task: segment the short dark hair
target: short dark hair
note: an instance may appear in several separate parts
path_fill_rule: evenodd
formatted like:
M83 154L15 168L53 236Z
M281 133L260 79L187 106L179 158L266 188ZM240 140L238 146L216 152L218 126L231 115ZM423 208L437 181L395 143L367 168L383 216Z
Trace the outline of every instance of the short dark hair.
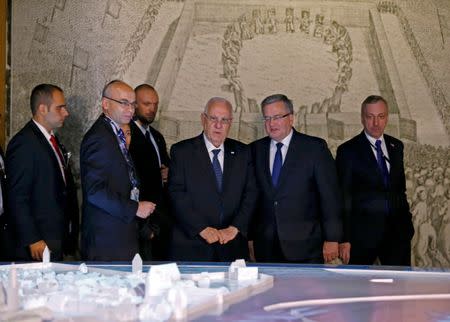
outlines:
M59 87L55 85L49 84L39 84L33 88L30 98L30 106L33 117L35 115L40 104L44 104L48 106L52 105L53 99L53 93L56 91L63 93L63 90Z
M107 83L104 87L102 91L102 97L110 97L111 93L110 92L111 87L116 84L123 83L124 83L123 81L118 79L115 79Z
M293 104L292 102L286 95L282 94L276 94L266 97L261 103L261 110L263 114L264 110L264 109L267 105L278 102L283 102L286 108L288 109L289 113L293 114L294 112Z
M388 104L387 102L382 96L376 95L370 95L362 102L361 107L361 114L363 114L364 110L368 104L374 104L380 101L384 102L384 103L388 108Z
M151 85L144 83L145 84L138 85L134 90L136 93L141 90L147 89L148 90L152 90L156 92L156 89Z

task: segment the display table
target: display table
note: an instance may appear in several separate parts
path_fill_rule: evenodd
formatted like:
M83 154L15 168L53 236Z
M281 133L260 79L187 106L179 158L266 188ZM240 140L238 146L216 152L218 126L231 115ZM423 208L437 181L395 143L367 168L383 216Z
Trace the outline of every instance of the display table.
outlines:
M450 321L450 270L423 270L400 267L305 265L248 264L251 266L258 266L260 273L274 277L273 286L247 297L243 297L235 303L224 305L221 309L203 313L195 321L353 321ZM179 263L180 274L196 274L204 272L228 272L228 263ZM87 263L90 267L127 272L131 271L131 265L118 263ZM149 269L150 265L144 265L144 272Z

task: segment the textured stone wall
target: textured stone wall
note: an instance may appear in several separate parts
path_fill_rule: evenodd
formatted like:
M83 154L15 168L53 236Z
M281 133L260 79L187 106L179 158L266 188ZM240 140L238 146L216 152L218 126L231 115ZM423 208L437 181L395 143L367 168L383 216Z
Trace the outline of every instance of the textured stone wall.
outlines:
M265 96L277 92L285 93L294 100L297 130L326 138L333 152L340 143L361 131L359 114L360 102L369 94L382 94L390 101L391 113L387 131L406 142L405 157L409 198L417 232L413 242L414 264L421 266L450 266L450 178L449 119L450 79L448 72L450 65L450 3L443 1L377 1L229 0L141 1L101 0L97 1L37 0L13 0L11 4L11 69L8 137L14 135L30 118L28 102L31 89L38 83L47 82L58 84L64 89L71 114L60 134L73 156L74 167L78 169L78 151L82 136L100 113L100 92L105 83L119 77L134 86L144 82L154 84L160 94L160 111L157 124L170 144L200 133L199 115L210 96L224 96L235 105L234 123L230 134L246 143L264 135L263 124L260 120L259 103Z

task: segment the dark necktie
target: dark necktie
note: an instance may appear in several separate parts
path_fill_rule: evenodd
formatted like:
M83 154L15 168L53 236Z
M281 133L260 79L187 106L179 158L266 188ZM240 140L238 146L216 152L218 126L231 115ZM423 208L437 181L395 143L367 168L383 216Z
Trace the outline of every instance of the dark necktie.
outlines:
M282 161L282 157L281 148L283 147L283 143L280 142L276 144L277 149L274 160L272 171L272 182L275 188L277 186L281 170L283 162Z
M377 160L378 166L383 177L383 181L385 186L388 186L389 178L389 172L386 163L385 159L381 146L382 141L380 140L376 140L375 147L376 145Z
M222 171L218 158L218 154L220 153L221 149L214 149L213 151L212 149L213 155L212 164L216 179L218 190L220 193L222 190L222 175L223 175Z

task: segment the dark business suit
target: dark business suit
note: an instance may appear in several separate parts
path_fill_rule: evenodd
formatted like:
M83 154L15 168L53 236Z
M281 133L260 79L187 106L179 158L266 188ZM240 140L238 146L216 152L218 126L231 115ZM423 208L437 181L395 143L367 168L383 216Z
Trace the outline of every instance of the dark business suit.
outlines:
M13 229L17 245L16 256L18 260L32 260L28 246L40 240L44 240L51 251L51 260L62 260L64 254L73 253L78 248L79 212L75 186L68 159L68 155L63 147L59 144L60 149L64 157L66 184L61 171L57 157L50 144L33 121L29 121L12 139L8 144L6 156L7 198L7 209Z
M263 138L252 143L252 147L257 183L260 190L260 196L257 209L252 220L255 255L257 261L267 262L274 261L303 262L318 263L323 262L323 241L339 241L342 237L341 202L338 190L338 184L334 162L330 152L324 140L303 134L294 130L281 171L277 187L273 187L270 168L270 137Z
M122 261L131 261L138 250L138 233L136 212L138 208L138 202L131 200L130 195L132 188L126 161L121 151L117 137L104 115L101 115L92 126L85 135L81 144L80 159L81 180L83 193L81 250L83 259L92 260L109 261L113 260Z
M338 147L336 161L340 181L344 197L344 222L345 240L351 243L350 263L371 265L378 255L381 263L387 265L410 265L410 241L414 233L409 207L405 193L406 189L403 160L403 146L402 142L384 133L385 142L388 151L390 168L388 186L386 187L372 147L364 132L361 133Z
M10 221L10 219L6 210L7 206L6 191L6 181L5 170L4 166L0 170L0 182L2 195L3 209L3 214L0 215L0 261L10 261L14 260L14 250L15 246L14 239L14 235L12 231L12 227ZM5 161L5 156L3 151L0 146L0 156L3 161L3 165L4 165Z
M163 186L160 167L155 149L152 143L148 140L134 121L130 121L131 137L131 141L129 150L135 166L136 172L140 181L140 200L154 202L157 206L155 213L145 219L138 218L139 226L139 242L140 254L143 260L163 260L167 259L168 238L171 225L171 219L168 212L168 205L167 186ZM161 164L168 166L170 161L168 155L165 141L161 133L149 126L150 131L157 145L161 161ZM149 239L152 232L154 235L153 239Z
M204 141L203 134L196 137L180 142L172 146L171 153L171 165L169 173L169 192L172 204L175 221L171 246L171 257L176 260L209 261L230 261L240 258L248 258L247 231L250 217L256 201L256 191L250 150L247 145L231 139L226 139L224 143L224 159L222 192L219 192L212 164ZM235 239L221 246L218 242L210 245L198 234L207 227L222 229L230 226L234 226L240 231Z

